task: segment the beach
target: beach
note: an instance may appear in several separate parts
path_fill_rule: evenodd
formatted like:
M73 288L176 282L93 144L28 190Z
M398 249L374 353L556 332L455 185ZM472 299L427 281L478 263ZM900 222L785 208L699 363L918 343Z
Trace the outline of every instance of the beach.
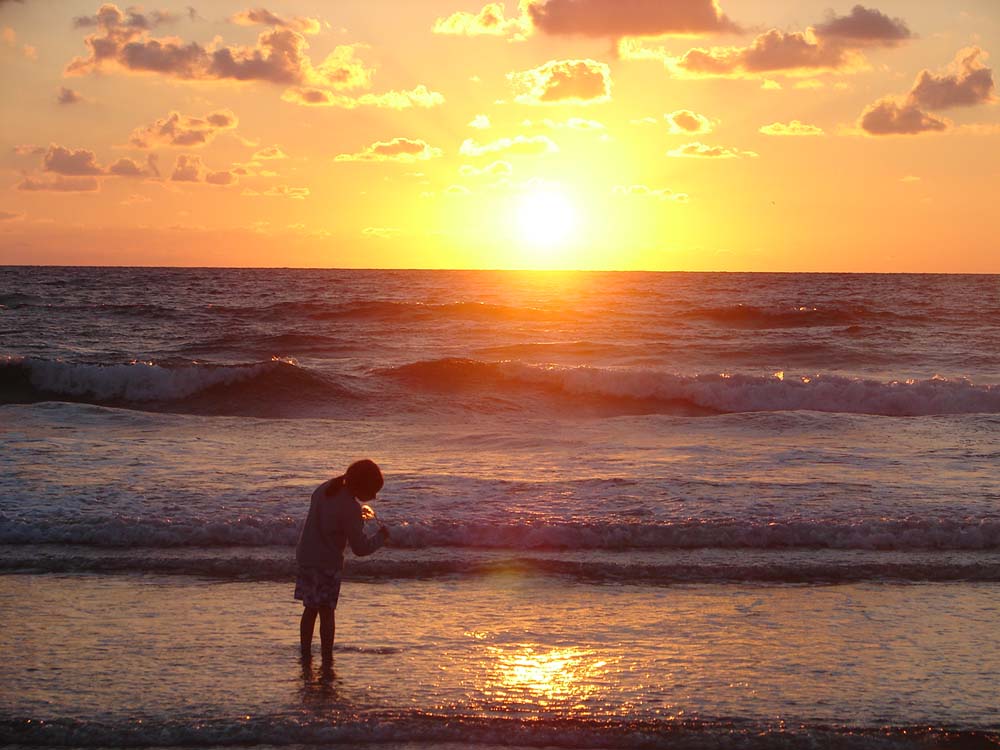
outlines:
M995 276L575 273L33 268L3 268L0 368L0 742L58 747L281 747L334 744L398 747L988 747L1000 742L997 625L1000 572L1000 287ZM346 564L333 670L298 661L294 546L313 488L362 456L379 461L387 484L373 505L393 536L389 548Z

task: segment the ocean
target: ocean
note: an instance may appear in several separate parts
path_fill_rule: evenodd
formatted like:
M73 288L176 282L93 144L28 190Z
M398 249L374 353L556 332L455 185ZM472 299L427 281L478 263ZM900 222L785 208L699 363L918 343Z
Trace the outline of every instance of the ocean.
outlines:
M977 748L1000 743L1000 276L3 267L0 275L0 744L57 747L379 746L385 748L503 747L670 748ZM391 547L348 562L338 614L334 670L299 662L294 546L313 488L362 456L378 461L388 482L373 506L392 533Z

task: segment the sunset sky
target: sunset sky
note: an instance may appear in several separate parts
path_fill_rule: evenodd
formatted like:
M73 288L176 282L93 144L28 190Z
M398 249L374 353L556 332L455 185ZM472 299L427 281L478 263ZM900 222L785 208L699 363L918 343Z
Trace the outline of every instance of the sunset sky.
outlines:
M512 0L485 4L463 0L365 0L136 6L64 0L0 0L0 170L0 263L443 268L570 268L680 270L1000 272L997 207L1000 190L1000 107L991 66L1000 50L1000 4L993 0L939 3L885 0L869 5L807 0Z

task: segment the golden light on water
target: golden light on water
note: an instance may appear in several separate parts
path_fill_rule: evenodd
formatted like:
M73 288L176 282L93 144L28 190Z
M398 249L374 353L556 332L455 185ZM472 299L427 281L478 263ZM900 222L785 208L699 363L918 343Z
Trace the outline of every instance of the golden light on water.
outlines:
M598 690L607 673L607 661L599 658L595 651L579 647L557 648L524 645L508 647L492 646L488 648L489 663L482 691L500 706L533 703L542 707L559 704L566 708L582 708L586 700Z

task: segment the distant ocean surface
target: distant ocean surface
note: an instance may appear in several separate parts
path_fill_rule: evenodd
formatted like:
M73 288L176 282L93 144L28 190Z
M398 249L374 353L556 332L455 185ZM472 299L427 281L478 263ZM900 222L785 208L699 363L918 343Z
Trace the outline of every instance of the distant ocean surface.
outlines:
M1000 740L1000 276L590 273L1 267L0 272L0 652L0 743L70 747L369 744L387 747L989 747ZM298 665L293 548L312 488L362 456L380 462L388 482L374 508L392 531L393 547L349 562L339 616L334 679Z

